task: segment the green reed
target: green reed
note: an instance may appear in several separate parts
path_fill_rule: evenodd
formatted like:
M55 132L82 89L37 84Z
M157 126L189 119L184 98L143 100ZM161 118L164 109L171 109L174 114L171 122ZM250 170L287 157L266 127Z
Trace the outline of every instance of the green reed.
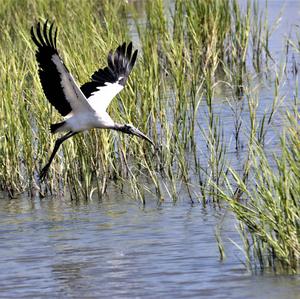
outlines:
M221 183L221 174L226 168L226 141L222 132L222 121L215 115L214 108L215 89L222 73L241 80L228 83L234 86L241 85L242 76L236 74L246 72L245 61L250 36L251 8L249 2L245 13L241 11L236 1L175 1L173 12L168 9L161 0L154 0L145 3L145 18L142 23L134 6L118 1L102 1L101 8L93 1L83 4L79 1L74 3L68 2L64 5L56 1L18 2L12 1L6 5L5 17L1 21L4 34L0 38L3 45L1 52L1 63L5 71L1 75L1 120L1 137L5 141L0 145L1 155L0 179L2 188L13 194L29 190L38 190L42 194L71 191L73 198L88 198L96 191L99 196L103 195L109 183L117 180L121 182L132 181L132 188L138 195L139 177L147 176L153 184L159 197L165 192L174 199L178 197L178 181L182 181L189 191L195 174L199 179L203 201L214 193L209 186L210 181ZM140 51L139 60L125 89L112 104L109 110L115 120L122 122L131 122L150 135L159 148L156 152L149 146L134 139L111 132L93 130L86 134L81 134L66 142L53 162L46 184L40 185L37 179L38 173L47 160L56 138L48 136L49 119L53 122L60 120L58 114L47 102L41 88L38 78L33 44L30 39L29 30L34 21L54 17L59 30L58 48L66 64L79 82L85 82L98 67L105 64L107 51L122 41L130 39L130 27L126 17L129 13L132 17L132 22L138 35ZM203 124L198 121L199 108L204 102L208 110L208 132L201 131L208 145L209 159L207 163L199 158L197 135ZM50 4L52 8L51 16L47 13ZM261 33L256 33L257 39ZM75 25L73 19L78 20Z
M126 88L110 108L110 113L119 121L136 123L142 130L149 133L162 150L155 154L151 148L125 136L116 137L115 133L91 131L86 135L82 134L67 142L53 163L47 186L40 186L42 191L57 192L61 187L65 192L66 183L79 196L88 197L96 182L98 194L103 194L110 180L138 176L144 169L159 190L157 183L162 172L166 180L163 184L172 186L172 194L176 194L176 181L182 179L188 187L191 182L190 170L194 168L201 178L202 192L205 196L209 180L218 181L225 162L225 141L222 135L221 122L216 118L213 107L215 88L220 70L228 69L234 78L238 70L244 68L249 36L250 4L245 15L240 11L237 2L222 1L210 2L203 1L175 1L175 10L171 13L167 11L162 1L147 1L145 24L140 24L133 7L117 0L113 5L106 0L98 11L93 2L86 5L82 16L76 25L69 21L79 11L82 4L74 5L75 10L69 10L70 3L63 6L58 3L53 6L57 25L60 29L59 42L59 49L66 63L79 82L84 82L98 66L105 63L105 53L121 40L128 39L130 34L125 16L129 11L134 18L140 43L141 57L132 75ZM34 4L25 2L21 5L11 2L11 18L5 18L6 30L3 38L11 52L5 66L7 81L1 80L4 85L2 98L9 99L3 102L3 118L7 119L7 139L10 143L2 147L4 151L1 175L4 189L20 192L29 189L38 188L37 174L48 158L48 151L53 146L54 138L49 139L48 126L48 119L55 121L59 119L57 114L46 101L38 81L32 42L29 36L29 29L35 19L46 17L48 1L41 1ZM208 117L209 133L203 133L209 146L210 156L208 165L201 165L198 158L196 129L200 126L197 119L199 106L205 100L209 112ZM133 163L136 174L128 170L127 162ZM16 13L21 10L28 11L30 17ZM4 47L1 57L6 58L8 53ZM20 60L25 46L26 59ZM187 159L188 151L193 153L193 159ZM155 155L155 160L147 161L147 157ZM17 111L18 117L12 119L13 111ZM18 27L8 26L12 20ZM232 45L229 54L227 44ZM14 186L7 186L8 181ZM12 101L16 94L18 99ZM212 169L208 173L205 169Z
M230 170L235 182L243 192L247 201L237 201L232 192L230 196L221 191L222 197L228 201L234 213L241 223L240 229L244 240L244 244L248 244L245 248L248 258L252 261L251 266L256 265L262 269L271 268L275 271L280 272L283 270L287 271L298 272L300 257L300 225L299 221L300 193L299 183L300 171L300 163L299 112L295 111L295 115L291 112L287 112L287 118L290 124L289 128L281 138L281 153L273 156L275 167L271 164L262 147L258 143L251 151L251 184L245 184L243 178L233 170ZM229 188L233 185L228 180Z

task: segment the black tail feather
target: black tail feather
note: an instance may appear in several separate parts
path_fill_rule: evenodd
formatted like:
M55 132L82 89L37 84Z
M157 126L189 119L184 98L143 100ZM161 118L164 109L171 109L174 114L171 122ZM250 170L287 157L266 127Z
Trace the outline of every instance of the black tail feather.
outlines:
M56 133L59 128L65 124L65 121L62 122L53 124L50 125L50 130L52 134Z

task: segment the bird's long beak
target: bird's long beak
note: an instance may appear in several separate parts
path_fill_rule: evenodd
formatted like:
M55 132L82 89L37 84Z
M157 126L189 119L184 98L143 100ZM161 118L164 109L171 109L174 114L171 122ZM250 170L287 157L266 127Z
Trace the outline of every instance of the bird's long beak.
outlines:
M134 128L132 132L132 134L144 139L151 143L154 147L155 146L154 142L147 136L139 130L136 128Z

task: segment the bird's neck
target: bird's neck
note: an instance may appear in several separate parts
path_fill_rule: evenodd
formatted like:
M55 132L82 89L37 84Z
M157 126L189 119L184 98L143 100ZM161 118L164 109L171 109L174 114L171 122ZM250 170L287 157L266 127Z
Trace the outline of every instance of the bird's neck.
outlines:
M114 123L114 127L113 125L112 129L118 131L125 132L126 126L124 124Z

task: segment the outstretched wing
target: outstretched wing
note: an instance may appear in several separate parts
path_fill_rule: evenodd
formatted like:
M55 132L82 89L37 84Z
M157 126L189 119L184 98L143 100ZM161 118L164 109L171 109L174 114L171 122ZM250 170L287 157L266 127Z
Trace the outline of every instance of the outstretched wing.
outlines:
M110 52L107 59L107 65L104 69L100 69L93 74L90 81L81 86L81 89L93 109L98 112L105 111L109 105L111 101L124 87L128 77L135 63L137 56L138 50L135 50L132 55L132 41L128 45L128 46L124 43L116 49L114 53Z
M94 111L88 103L83 93L77 85L60 57L56 48L57 29L54 30L54 23L52 23L48 31L48 19L44 24L42 28L39 22L37 25L35 34L33 26L31 29L31 38L38 48L36 52L36 57L39 67L39 77L45 94L50 103L55 107L62 116L67 116L70 112L75 113L81 111Z

